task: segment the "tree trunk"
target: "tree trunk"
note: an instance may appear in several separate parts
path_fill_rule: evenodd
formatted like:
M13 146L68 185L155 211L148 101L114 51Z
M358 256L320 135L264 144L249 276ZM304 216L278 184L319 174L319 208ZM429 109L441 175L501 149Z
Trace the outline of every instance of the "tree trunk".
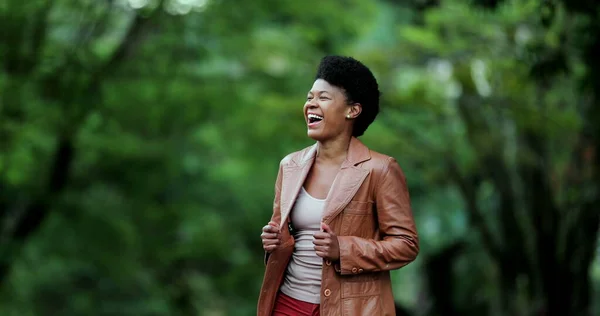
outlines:
M454 280L453 266L465 246L464 242L456 242L448 246L427 258L425 262L425 273L428 287L432 300L432 314L448 316L463 315L463 313L456 305L453 300L456 287Z

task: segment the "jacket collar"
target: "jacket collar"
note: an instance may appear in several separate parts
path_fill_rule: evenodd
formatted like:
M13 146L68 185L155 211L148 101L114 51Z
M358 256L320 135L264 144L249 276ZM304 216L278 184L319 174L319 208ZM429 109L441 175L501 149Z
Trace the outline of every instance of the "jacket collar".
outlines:
M356 137L352 137L350 141L346 158L341 166L342 169L354 166L371 158L369 149ZM304 150L299 160L298 164L302 166L308 163L312 163L316 157L317 149L317 145L316 143Z

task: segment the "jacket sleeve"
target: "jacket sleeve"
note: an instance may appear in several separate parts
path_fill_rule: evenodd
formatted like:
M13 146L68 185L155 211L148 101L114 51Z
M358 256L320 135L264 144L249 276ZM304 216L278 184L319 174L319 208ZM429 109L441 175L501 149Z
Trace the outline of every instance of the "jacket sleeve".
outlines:
M280 161L279 169L275 184L275 191L273 205L273 210L272 215L270 221L273 221L279 223L281 217L280 206L280 200L282 180L282 169L283 159L281 163ZM266 265L269 257L269 253L265 252L264 257L264 264Z
M419 246L416 228L410 204L410 199L405 177L396 160L390 157L375 188L375 200L379 232L382 239L378 240L367 239L354 236L338 236L340 251L339 271L342 275L366 272L373 272L391 270L400 268L415 260L419 251Z

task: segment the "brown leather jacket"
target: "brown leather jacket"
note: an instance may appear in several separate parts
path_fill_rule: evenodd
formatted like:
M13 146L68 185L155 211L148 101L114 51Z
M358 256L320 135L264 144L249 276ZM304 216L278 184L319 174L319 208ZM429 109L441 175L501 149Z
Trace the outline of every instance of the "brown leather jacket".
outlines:
M356 138L352 138L346 160L332 186L322 219L329 225L338 237L340 249L340 260L334 263L324 260L322 272L320 312L322 316L362 316L395 315L395 310L389 271L403 267L415 259L419 251L417 233L410 205L409 195L404 175L398 164L393 158L371 151ZM282 282L290 258L294 249L294 239L287 230L289 214L315 158L316 144L285 157L281 162L276 184L272 220L281 224L282 244L269 255L265 256L266 269L260 294L257 311L257 316L271 316L276 296Z

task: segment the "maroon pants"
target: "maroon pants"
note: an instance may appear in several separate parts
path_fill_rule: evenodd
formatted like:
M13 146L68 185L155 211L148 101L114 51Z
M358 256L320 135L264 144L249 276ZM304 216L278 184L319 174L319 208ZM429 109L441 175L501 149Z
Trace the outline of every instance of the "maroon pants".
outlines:
M319 304L314 304L297 300L279 292L276 299L272 316L320 316Z

